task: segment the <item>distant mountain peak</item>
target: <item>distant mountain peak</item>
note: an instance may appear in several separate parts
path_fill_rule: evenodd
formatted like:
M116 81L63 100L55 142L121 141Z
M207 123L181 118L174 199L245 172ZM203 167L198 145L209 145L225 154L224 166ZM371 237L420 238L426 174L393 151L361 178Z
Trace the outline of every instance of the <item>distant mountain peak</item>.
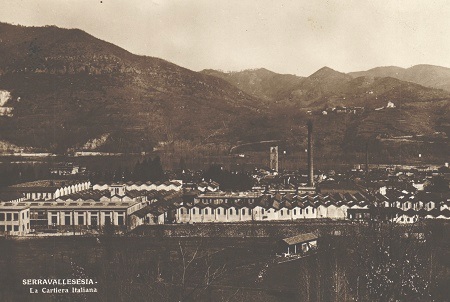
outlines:
M377 67L364 71L352 72L348 74L355 78L363 76L372 77L392 77L404 81L415 83L427 87L447 90L450 91L450 68L428 64L418 64L405 69L397 66L389 66Z
M421 67L431 67L446 68L441 66L431 64L427 64L423 63L425 64L417 64L410 67L408 68Z
M325 66L324 66L308 77L308 78L313 79L323 79L336 78L340 78L350 80L351 78L350 76L344 73L335 70L329 67Z
M315 72L335 72L337 71L327 66L324 66L317 71Z
M445 67L436 65L428 64L418 64L408 68L407 70L419 70L438 71L445 71L450 72L450 68Z

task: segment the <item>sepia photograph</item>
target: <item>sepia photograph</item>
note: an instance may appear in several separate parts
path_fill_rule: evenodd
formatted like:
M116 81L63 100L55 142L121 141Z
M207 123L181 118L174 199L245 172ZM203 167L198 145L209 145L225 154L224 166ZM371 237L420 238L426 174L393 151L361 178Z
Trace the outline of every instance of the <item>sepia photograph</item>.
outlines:
M144 301L149 302L375 302L450 301L450 6L447 0L239 0L0 0L0 302Z

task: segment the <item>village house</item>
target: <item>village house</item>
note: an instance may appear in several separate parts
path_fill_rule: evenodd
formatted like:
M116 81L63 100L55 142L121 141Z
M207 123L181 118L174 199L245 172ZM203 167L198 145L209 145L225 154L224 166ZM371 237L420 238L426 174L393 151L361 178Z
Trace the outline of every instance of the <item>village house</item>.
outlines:
M301 234L281 240L280 245L279 251L285 256L298 255L302 255L312 251L316 250L318 246L318 236L313 233L304 233L306 234Z

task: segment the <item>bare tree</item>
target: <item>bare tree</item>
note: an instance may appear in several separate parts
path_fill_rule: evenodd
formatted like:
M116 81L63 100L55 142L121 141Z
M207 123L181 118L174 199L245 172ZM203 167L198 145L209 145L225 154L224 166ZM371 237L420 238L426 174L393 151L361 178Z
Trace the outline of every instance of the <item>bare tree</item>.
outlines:
M179 249L181 257L181 271L180 286L181 288L179 301L196 301L197 297L207 295L211 299L212 292L211 291L211 286L215 285L216 281L226 272L226 264L217 264L213 262L212 254L208 252L202 254L200 249L201 245L197 245L193 251L189 252L188 249L179 242Z
M180 242L179 243L179 248L182 259L182 272L181 283L183 290L185 289L186 285L186 274L189 267L196 258L199 248L199 244L193 253L189 256L187 252Z

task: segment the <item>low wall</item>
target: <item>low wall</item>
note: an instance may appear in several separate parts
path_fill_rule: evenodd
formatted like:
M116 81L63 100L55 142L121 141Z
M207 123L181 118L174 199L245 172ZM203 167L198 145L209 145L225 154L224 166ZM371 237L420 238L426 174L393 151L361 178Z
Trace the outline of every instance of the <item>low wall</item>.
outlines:
M226 237L255 238L259 237L264 238L284 238L297 235L300 233L306 233L313 232L320 236L332 235L337 236L354 236L358 235L373 236L373 231L382 228L394 228L398 231L403 232L423 232L436 234L441 233L450 236L450 222L443 220L435 220L405 225L388 223L376 223L341 221L311 219L311 220L280 222L217 223L178 224L156 225L142 225L133 230L131 234L140 236L157 237L161 238L166 237Z
M132 233L138 235L154 237L263 237L282 238L296 235L303 233L313 232L322 235L330 234L337 235L350 235L355 232L360 232L360 228L366 228L366 225L341 222L316 222L304 222L300 223L290 222L270 223L264 222L260 223L256 222L250 223L209 223L187 224L165 225L142 225L136 228Z

